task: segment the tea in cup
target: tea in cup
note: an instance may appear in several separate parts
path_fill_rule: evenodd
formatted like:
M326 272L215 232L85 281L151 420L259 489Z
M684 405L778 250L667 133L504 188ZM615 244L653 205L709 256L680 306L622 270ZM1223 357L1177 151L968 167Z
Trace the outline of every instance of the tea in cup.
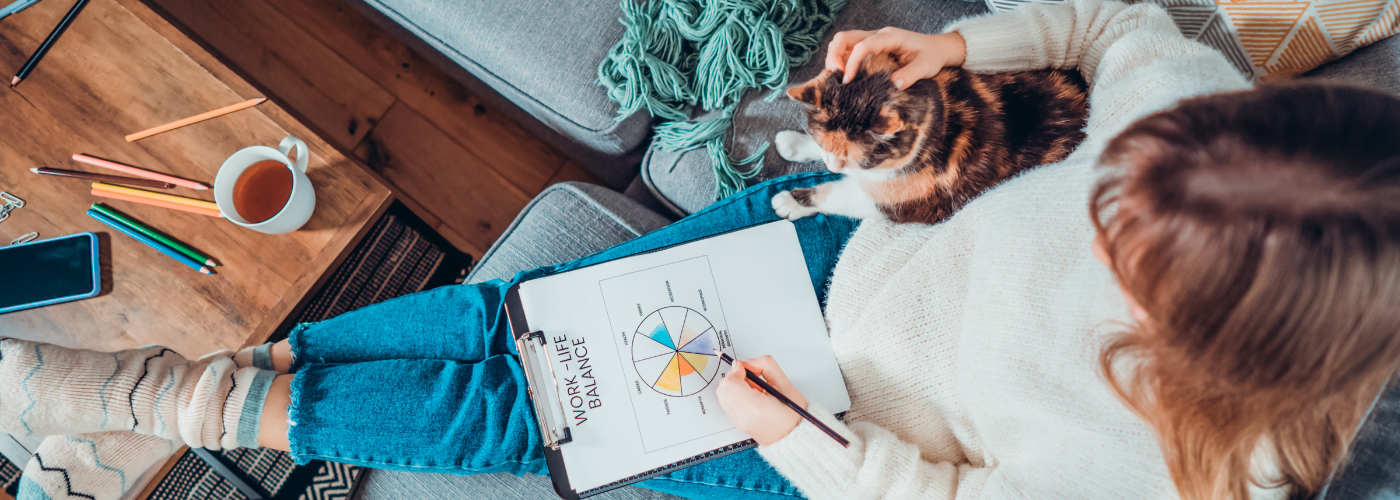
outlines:
M289 135L281 141L278 149L262 146L254 146L242 149L230 156L219 169L214 184L215 201L224 216L236 224L268 234L281 234L293 231L304 225L312 215L315 205L315 193L306 171L309 155L304 142ZM295 150L295 160L290 159Z

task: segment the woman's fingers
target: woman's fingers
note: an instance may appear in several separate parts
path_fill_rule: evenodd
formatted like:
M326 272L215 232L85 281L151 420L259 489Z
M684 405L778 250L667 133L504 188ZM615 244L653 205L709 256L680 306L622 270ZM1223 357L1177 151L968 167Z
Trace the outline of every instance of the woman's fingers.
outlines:
M775 359L766 355L761 357L745 360L744 364L746 369L761 377L778 391L803 407L807 406L805 400L781 369Z
M850 30L836 33L829 44L825 62L826 71L840 71L846 67L846 62L854 45L874 34L873 31Z
M884 54L893 53L901 56L901 62L907 63L905 55L910 52L905 46L906 37L910 32L893 28L886 27L870 35L854 45L844 67L844 73L843 83L850 83L857 73L864 59L873 54ZM913 56L917 57L917 52L913 52Z
M763 392L747 380L746 373L754 368L754 364L736 361L729 372L723 378L718 386L716 395L720 405L735 423L738 429L752 437L761 445L771 445L789 434L801 421L798 415L775 398ZM805 406L805 400L793 389L778 389L782 392ZM770 376L778 372L781 378L786 384L786 376L781 376L775 362L768 366L762 371Z

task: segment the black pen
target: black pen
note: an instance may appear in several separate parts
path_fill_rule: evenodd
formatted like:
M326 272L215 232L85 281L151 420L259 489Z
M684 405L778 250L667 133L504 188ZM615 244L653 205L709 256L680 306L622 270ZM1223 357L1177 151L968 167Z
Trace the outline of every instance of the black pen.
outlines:
M803 418L831 437L844 447L849 447L849 441L812 415L799 405L785 396L775 388L751 371L746 370L746 378L783 403ZM720 356L723 361L732 365L734 361L728 354L715 349L716 354Z
M18 85L37 65L44 56L71 24L78 14L87 4L89 0L78 0L75 4L23 66L12 81L11 87Z

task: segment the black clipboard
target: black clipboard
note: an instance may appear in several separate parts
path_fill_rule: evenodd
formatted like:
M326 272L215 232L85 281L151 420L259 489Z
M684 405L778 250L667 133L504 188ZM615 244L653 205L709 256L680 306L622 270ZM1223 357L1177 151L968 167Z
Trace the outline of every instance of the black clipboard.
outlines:
M580 492L571 486L561 448L572 441L572 432L565 421L556 418L551 404L560 410L560 418L564 415L562 401L557 396L557 385L548 351L540 348L547 345L545 332L530 330L522 305L519 292L520 282L508 289L504 303L505 311L527 380L527 393L531 400L545 443L544 452L553 487L559 496L567 500L578 500L626 486L673 471L755 447L756 443L751 439L706 452L683 460Z

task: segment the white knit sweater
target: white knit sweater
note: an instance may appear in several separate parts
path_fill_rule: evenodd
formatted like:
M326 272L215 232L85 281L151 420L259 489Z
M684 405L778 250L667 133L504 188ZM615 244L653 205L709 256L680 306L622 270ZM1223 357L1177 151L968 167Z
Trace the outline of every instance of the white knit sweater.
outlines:
M1215 50L1183 38L1169 16L1157 6L1080 0L1056 5L1028 5L1008 13L965 20L949 28L967 39L966 69L983 72L1076 67L1091 84L1087 140L1063 162L1036 169L991 190L939 225L896 225L878 219L864 222L844 250L831 283L826 318L853 403L843 426L818 407L813 411L853 440L845 450L805 421L780 442L760 449L761 455L812 499L909 498L1080 498L1129 499L1178 497L1152 429L1115 397L1098 370L1097 355L1105 342L1129 316L1112 274L1090 254L1094 232L1088 214L1089 194L1100 172L1095 162L1107 141L1137 118L1168 107L1184 97L1248 88L1247 82ZM1281 489L1256 491L1256 498L1282 496Z

